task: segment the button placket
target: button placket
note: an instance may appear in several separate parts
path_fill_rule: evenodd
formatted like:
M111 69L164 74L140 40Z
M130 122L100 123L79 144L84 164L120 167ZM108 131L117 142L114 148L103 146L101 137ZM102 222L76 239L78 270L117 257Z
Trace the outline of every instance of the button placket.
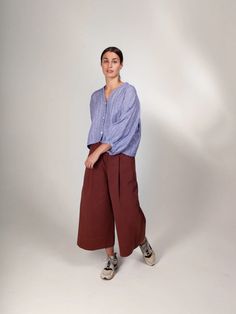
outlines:
M105 122L106 110L107 106L106 108L107 103L105 103L105 109L102 115L102 120L103 124L102 122L102 128L103 128L100 132L101 135L103 135L103 131Z

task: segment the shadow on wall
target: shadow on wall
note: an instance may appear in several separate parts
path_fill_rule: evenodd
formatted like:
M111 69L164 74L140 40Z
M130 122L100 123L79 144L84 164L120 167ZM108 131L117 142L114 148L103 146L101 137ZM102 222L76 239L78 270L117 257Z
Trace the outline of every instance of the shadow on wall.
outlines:
M154 247L159 251L159 255L162 255L180 242L184 241L188 236L199 231L209 213L207 209L208 198L211 197L210 189L212 177L214 169L196 150L192 149L184 139L175 134L171 134L166 125L163 125L152 116L144 115L142 122L143 126L141 144L137 156L137 174L139 185L140 204L147 218L147 236L149 235Z

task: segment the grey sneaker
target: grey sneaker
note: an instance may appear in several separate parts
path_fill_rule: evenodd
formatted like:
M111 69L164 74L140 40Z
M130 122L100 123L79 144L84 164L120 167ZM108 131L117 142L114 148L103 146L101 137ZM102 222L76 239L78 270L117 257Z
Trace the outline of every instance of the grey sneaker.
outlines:
M115 251L113 256L106 256L105 261L105 265L100 275L101 278L104 279L108 279L106 280L112 279L115 273L115 272L118 268L118 261L117 254Z
M156 263L157 262L155 253L151 246L146 237L145 236L145 241L142 245L140 244L139 246L142 252L144 259L146 263L147 264L151 266L155 265Z

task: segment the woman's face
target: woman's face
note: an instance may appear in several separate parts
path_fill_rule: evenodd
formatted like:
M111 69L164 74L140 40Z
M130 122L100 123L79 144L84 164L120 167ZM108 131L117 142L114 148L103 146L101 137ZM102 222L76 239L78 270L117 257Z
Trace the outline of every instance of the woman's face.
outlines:
M120 64L120 60L118 55L116 53L108 51L108 52L105 53L102 58L102 62L101 64L103 72L106 78L114 78L118 76L121 68L122 68L123 65Z

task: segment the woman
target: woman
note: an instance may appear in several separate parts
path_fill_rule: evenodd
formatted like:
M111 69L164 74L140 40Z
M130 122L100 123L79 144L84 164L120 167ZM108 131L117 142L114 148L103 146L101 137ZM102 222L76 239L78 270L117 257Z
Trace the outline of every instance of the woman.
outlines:
M118 267L117 252L114 252L115 235L114 222L116 227L119 244L120 256L129 256L138 245L141 250L145 262L149 265L154 265L156 261L155 253L145 235L146 219L139 204L138 193L138 186L135 165L135 157L140 141L141 136L140 103L135 87L127 82L121 82L120 77L120 71L123 66L123 55L120 49L113 47L108 47L101 53L101 66L106 81L106 85L92 93L90 100L91 125L88 136L87 146L90 150L85 163L85 169L84 180L81 195L79 225L77 245L85 250L93 250L105 248L106 254L105 264L100 275L101 279L112 279Z

